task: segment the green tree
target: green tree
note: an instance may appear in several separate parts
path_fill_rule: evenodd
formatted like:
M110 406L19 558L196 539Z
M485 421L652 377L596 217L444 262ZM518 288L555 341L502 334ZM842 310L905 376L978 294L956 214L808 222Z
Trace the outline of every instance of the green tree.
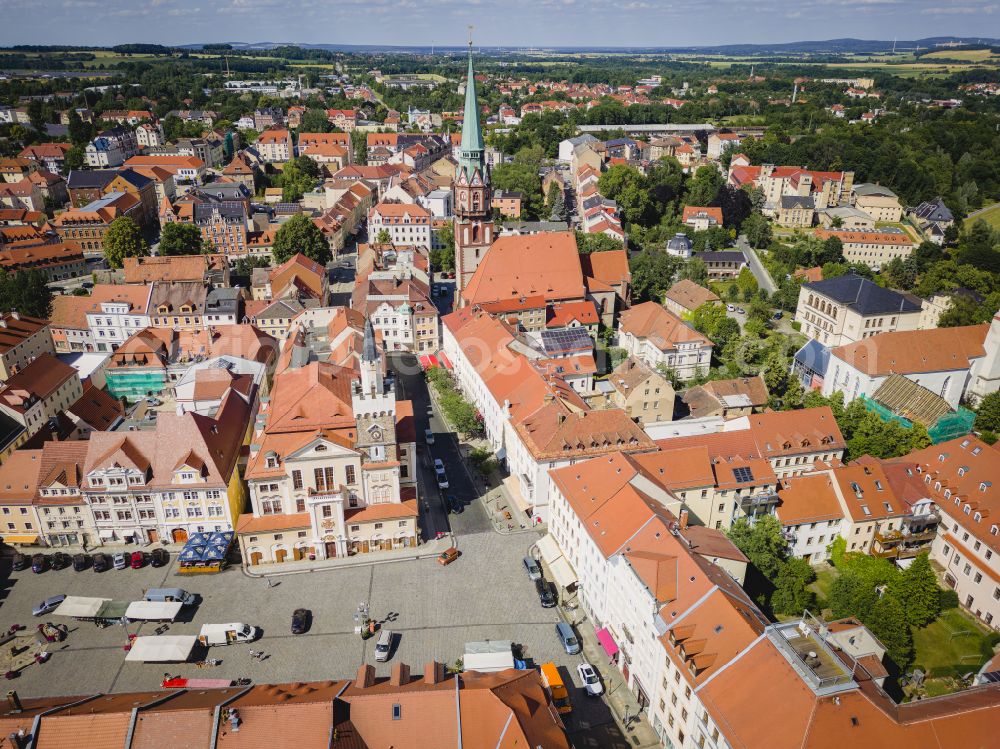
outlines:
M91 124L84 122L74 108L69 109L68 136L71 143L75 146L82 148L93 136L93 128Z
M977 431L987 431L995 433L1000 432L1000 392L993 392L985 396L981 401L977 410L974 426Z
M43 103L40 99L33 99L28 103L27 111L31 127L40 135L44 135L46 130L46 126Z
M623 249L623 243L603 233L585 233L577 230L575 234L579 254L591 254L597 252L611 251Z
M661 250L645 250L630 259L630 267L632 278L632 292L633 302L637 304L646 301L654 301L661 303L668 288L672 285L680 260Z
M282 199L286 202L296 202L301 199L305 192L312 190L316 186L320 172L317 162L307 156L300 156L286 163L278 179L282 188Z
M799 558L790 558L780 568L774 581L775 589L771 598L771 608L776 613L797 616L801 616L804 610L816 608L816 596L808 587L816 578L815 572L808 562Z
M741 230L746 236L748 242L755 248L764 248L770 245L772 238L772 231L770 222L758 211L754 211L744 220L742 225Z
M678 274L678 280L685 279L689 280L700 285L707 285L708 279L708 274L707 267L704 261L696 257L692 257L684 263Z
M647 178L636 169L624 164L615 164L602 174L598 183L598 189L602 195L618 203L625 221L643 226L648 225L655 217Z
M914 559L910 566L903 570L893 588L897 598L904 604L907 623L915 627L922 627L934 620L940 612L940 591L935 574L930 564L928 553L924 551Z
M430 251L431 264L436 270L455 271L455 254L454 231L452 223L447 223L437 230L438 240L441 247Z
M68 175L70 171L83 168L85 160L85 153L82 147L74 146L67 150L64 161L63 170L65 175Z
M391 243L391 234L389 230L385 228L380 228L376 235L375 244L386 245Z
M887 592L876 600L865 623L876 637L886 646L889 657L901 670L905 670L913 660L913 641L903 604L896 596Z
M723 176L715 166L702 166L696 172L693 178L689 180L684 200L685 205L694 206L710 206L714 204L723 185Z
M323 109L315 108L308 108L302 118L302 123L300 128L300 132L315 133L331 132L333 128L327 117L326 113Z
M103 250L104 256L110 267L116 269L122 267L124 258L145 256L149 254L149 247L138 224L130 217L122 216L113 220L105 234L103 242Z
M740 517L731 527L728 533L730 539L748 558L754 566L769 580L775 580L786 559L786 542L783 536L780 521L774 516L764 515L751 524L747 518Z
M160 236L159 255L195 255L206 251L206 244L203 240L202 234L199 228L193 224L174 222L169 222L163 228Z
M48 278L43 271L35 269L28 271L22 271L12 274L0 269L0 312L9 312L15 310L22 314L42 318L48 318L51 313L52 295L48 287Z
M302 214L298 214L289 219L276 231L272 252L276 263L283 263L298 253L303 254L318 263L325 264L329 262L332 256L328 244L321 231L312 220Z

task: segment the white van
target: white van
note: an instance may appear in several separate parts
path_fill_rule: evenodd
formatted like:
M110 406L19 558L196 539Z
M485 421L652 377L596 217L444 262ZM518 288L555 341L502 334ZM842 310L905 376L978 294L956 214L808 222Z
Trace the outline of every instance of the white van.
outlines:
M389 630L381 630L375 646L375 658L377 662L385 662L389 660L394 634Z
M226 624L206 624L202 625L198 639L201 644L206 646L217 645L226 645L236 642L252 642L258 635L258 628L242 623L228 623Z

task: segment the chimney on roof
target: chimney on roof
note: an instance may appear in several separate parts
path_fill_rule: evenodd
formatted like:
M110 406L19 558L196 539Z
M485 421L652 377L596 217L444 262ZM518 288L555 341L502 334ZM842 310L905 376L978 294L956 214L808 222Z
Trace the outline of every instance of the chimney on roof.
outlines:
M370 688L375 685L375 668L369 664L364 664L358 669L354 686L360 689Z
M13 308L10 312L11 317L16 320L20 320L20 316L18 310Z
M21 702L16 690L9 690L7 693L7 697L9 712L14 713L19 713L23 710Z
M409 683L410 679L410 668L406 663L398 662L392 666L390 680L390 684L394 686L403 686Z
M681 509L679 515L679 526L682 531L687 529L688 525L689 514L687 509Z
M423 680L425 684L436 684L442 682L444 679L444 665L435 661L432 661L425 664Z

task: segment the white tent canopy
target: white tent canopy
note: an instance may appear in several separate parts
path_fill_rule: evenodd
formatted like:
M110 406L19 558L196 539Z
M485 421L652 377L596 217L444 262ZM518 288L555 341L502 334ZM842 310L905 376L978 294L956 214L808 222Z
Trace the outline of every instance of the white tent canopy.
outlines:
M493 672L514 668L514 661L512 649L512 640L493 640L493 641L466 642L463 660L463 668L468 671Z
M188 660L197 641L197 636L153 636L139 637L134 640L126 657L126 661L137 662L182 662Z
M135 601L129 604L124 615L129 619L136 620L174 621L184 605L180 602Z
M112 599L104 598L87 597L77 596L67 596L59 606L53 613L54 616L62 616L76 618L92 618L96 617L103 605Z
M563 588L567 588L577 582L577 577L552 536L546 535L539 539L536 545L543 559L556 582Z

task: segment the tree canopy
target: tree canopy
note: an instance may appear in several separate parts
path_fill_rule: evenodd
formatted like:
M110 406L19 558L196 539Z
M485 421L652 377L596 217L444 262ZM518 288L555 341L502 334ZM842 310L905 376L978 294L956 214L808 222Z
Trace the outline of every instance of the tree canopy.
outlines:
M301 214L297 214L287 221L276 231L272 252L277 264L285 262L296 254L301 253L313 260L324 265L330 261L332 256L329 246L321 231L312 220Z
M138 224L129 216L120 216L112 221L105 234L103 242L103 252L109 266L116 269L122 267L124 258L145 256L149 254L149 247Z
M175 222L170 222L165 225L161 231L159 249L159 255L192 255L211 250L211 246L206 246L200 229L194 224Z

